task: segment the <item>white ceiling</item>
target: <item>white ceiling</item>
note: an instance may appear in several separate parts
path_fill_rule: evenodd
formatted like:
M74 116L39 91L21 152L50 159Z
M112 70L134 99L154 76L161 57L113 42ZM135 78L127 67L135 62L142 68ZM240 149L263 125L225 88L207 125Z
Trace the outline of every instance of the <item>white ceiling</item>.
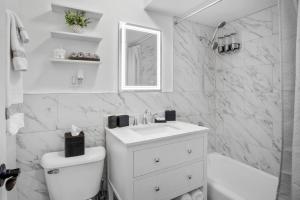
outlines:
M194 21L211 26L216 26L219 22L224 21L231 21L241 17L245 16L263 9L277 4L277 0L224 0L188 19ZM198 9L216 0L148 0L145 9L154 11L166 14L172 16L176 16L180 17L198 8Z

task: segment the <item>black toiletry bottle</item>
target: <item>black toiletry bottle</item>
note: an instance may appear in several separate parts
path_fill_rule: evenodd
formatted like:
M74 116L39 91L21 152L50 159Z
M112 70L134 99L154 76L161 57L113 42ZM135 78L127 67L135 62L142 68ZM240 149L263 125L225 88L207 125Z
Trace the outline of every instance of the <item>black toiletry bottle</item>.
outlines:
M122 127L129 126L129 115L121 115L117 117L117 125L118 127Z
M176 111L174 110L166 110L165 113L165 120L168 121L176 121Z
M117 127L117 123L118 117L114 115L113 116L109 116L108 119L108 128L112 129Z

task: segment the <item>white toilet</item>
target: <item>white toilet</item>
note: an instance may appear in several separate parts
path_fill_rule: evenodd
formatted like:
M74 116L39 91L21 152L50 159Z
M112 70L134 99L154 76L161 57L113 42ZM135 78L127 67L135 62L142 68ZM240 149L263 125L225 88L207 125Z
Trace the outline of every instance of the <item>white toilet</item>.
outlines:
M41 163L45 171L46 182L51 200L85 200L89 199L93 197L99 192L103 169L105 154L105 149L102 147L95 147L91 148L85 148L85 155L75 157L65 158L64 152L54 152L45 154L42 158Z

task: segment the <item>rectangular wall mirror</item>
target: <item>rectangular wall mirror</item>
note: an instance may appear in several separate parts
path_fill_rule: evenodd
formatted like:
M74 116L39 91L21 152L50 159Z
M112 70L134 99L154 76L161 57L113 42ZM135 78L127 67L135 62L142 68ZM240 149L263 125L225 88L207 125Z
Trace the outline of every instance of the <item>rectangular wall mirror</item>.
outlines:
M142 91L161 90L161 62L162 64L161 55L161 31L136 25L120 22L120 36L119 40L120 42L119 46L120 58L120 75L119 79L121 91L133 91L138 90Z

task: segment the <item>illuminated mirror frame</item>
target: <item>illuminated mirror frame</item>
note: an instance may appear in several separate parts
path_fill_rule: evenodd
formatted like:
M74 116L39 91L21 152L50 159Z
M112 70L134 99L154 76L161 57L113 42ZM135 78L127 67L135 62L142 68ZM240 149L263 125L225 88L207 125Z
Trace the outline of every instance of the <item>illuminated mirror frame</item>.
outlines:
M161 65L162 61L161 58L162 58L161 54L162 50L161 31L153 29L127 23L123 22L120 22L119 27L119 76L120 84L119 82L120 91L156 91L161 90ZM127 30L131 30L143 32L150 34L153 34L157 36L157 79L156 85L152 86L130 86L126 85L127 79L126 81L127 76L126 78L127 53Z

